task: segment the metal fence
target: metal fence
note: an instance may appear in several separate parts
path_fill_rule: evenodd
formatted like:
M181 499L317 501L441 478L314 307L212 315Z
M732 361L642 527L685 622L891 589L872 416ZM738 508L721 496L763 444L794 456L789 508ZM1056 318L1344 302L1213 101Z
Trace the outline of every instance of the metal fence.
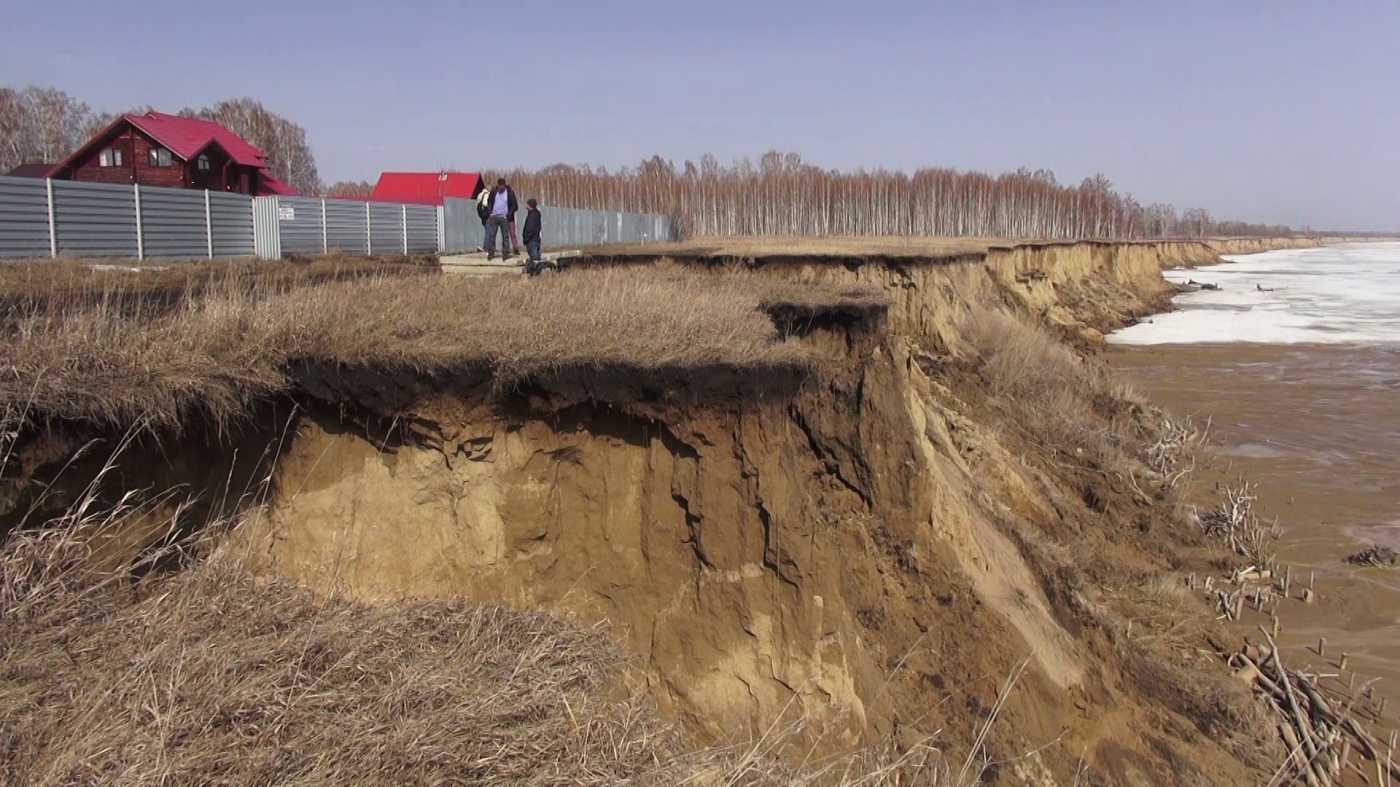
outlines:
M0 257L85 256L89 257L179 259L248 256L254 253L253 217L250 197L216 192L52 180L0 177Z
M461 252L481 246L484 234L474 201L448 197L442 207L356 200L297 197L256 197L222 192L0 177L0 257L78 256L141 259L181 259L256 256L273 259L292 253L343 253L371 255L433 251ZM672 240L672 227L667 216L543 206L542 241L548 248L619 242L654 242Z
M661 242L673 240L670 218L660 214L642 214L542 206L542 244L548 247L592 245L619 242ZM484 239L484 230L473 200L449 197L444 200L442 215L443 231L442 251L452 253L472 250L481 245ZM523 204L516 220L523 224L525 210Z
M369 255L437 250L440 246L439 209L433 206L312 198L254 197L226 192L0 177L0 257L27 258L63 255L131 259L178 259L250 257L278 258L291 252L316 253L339 251Z
M432 206L352 200L278 196L253 198L258 257L277 258L290 253L328 253L336 251L369 255L434 251L439 249L439 208Z

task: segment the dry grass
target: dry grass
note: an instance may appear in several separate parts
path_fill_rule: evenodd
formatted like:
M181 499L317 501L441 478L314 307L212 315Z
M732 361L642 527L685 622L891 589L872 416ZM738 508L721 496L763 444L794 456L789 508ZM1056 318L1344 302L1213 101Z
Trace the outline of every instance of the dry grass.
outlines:
M962 327L962 333L980 360L980 369L995 394L1014 411L1015 421L1037 436L1039 443L1053 454L1066 453L1089 458L1103 466L1119 466L1122 455L1137 453L1133 441L1142 424L1137 417L1144 404L1143 399L1102 365L1081 360L1070 349L1039 327L1001 310L983 309L974 311Z
M1012 242L1000 239L985 238L889 236L873 237L825 237L740 236L736 237L698 237L679 242L641 245L633 244L594 247L587 250L587 254L605 256L687 257L691 256L752 258L775 256L808 257L945 257L982 253L991 247Z
M822 763L786 764L775 756L800 736L800 726L771 730L760 740L742 745L687 749L677 726L660 719L640 692L641 683L601 627L585 627L549 614L448 599L371 605L337 597L324 598L283 582L257 580L208 536L161 540L130 565L108 568L93 559L93 545L136 513L152 511L130 494L111 509L98 506L90 493L54 521L23 524L0 543L0 782L7 784L611 784L615 783L732 785L938 783L948 772L932 746L865 751ZM0 459L9 456L21 418L0 412ZM167 534L177 532L178 507L169 517Z
M382 784L505 781L550 784L608 783L657 770L657 756L676 752L677 736L636 697L608 698L607 683L616 678L620 659L602 635L544 615L455 602L429 602L372 607L347 601L319 600L289 585L256 583L228 562L215 558L177 575L132 588L121 582L67 582L23 588L22 598L7 597L0 693L0 773L6 783L354 783L369 777ZM14 575L41 560L63 533L51 531L10 544L2 568L6 585L24 585ZM16 614L15 602L27 602L34 615Z
M726 260L732 259L789 258L811 259L880 258L926 260L940 260L969 255L982 255L992 248L1048 244L1060 245L1081 242L1105 242L1089 240L975 237L880 236L792 237L761 235L760 236L696 237L677 242L653 244L611 244L584 248L585 257L641 260L666 257ZM1121 240L1114 243L1150 243L1154 240Z
M142 421L174 426L195 409L222 420L242 411L252 400L289 389L289 363L403 370L425 375L478 366L504 384L563 369L685 370L721 367L750 370L803 370L816 361L810 350L781 338L769 313L776 298L872 308L883 303L875 294L831 287L784 285L781 293L747 277L711 276L672 270L582 271L530 280L515 277L381 276L290 286L282 278L226 277L197 291L187 291L169 308L131 310L121 297L52 301L11 311L5 325L9 340L1 353L0 404L25 408L39 416L124 424Z
M60 527L13 534L0 552L0 780L8 784L429 784L490 783L535 784L718 784L735 785L939 783L948 773L935 748L875 749L820 763L786 764L777 756L801 730L785 728L746 745L687 749L676 725L661 719L636 688L627 663L600 628L586 628L550 615L450 600L371 605L338 598L321 598L285 583L256 581L220 552L177 573L133 583L127 575L83 571L87 541Z
M430 271L422 259L405 257L367 258L319 255L291 260L214 260L163 262L155 261L100 263L69 258L11 261L0 261L0 305L7 314L21 313L38 308L71 308L79 304L122 301L151 311L178 303L182 298L223 287L234 281L255 282L266 288L276 286L286 289L307 284L377 275L406 275Z

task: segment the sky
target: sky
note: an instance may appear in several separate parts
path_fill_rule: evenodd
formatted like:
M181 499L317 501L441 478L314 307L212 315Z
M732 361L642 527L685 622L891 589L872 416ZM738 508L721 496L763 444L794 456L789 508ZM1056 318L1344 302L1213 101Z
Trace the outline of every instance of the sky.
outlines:
M148 104L168 112L247 94L305 127L324 181L375 179L381 170L494 169L568 162L620 168L657 154L680 165L710 152L723 162L772 150L797 151L808 163L840 169L946 167L994 172L1046 167L1067 183L1099 172L1141 201L1207 208L1214 216L1327 229L1400 230L1400 2L1347 0L1045 2L894 0L780 2L760 0L536 0L532 2L258 0L213 4L161 0L20 2L6 9L0 29L0 84L59 86L98 109L117 111Z

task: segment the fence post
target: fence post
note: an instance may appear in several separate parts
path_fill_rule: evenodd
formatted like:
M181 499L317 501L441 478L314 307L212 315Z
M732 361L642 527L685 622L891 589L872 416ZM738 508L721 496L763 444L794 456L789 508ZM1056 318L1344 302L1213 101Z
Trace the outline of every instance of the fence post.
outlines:
M51 257L57 258L58 254L53 182L51 178L46 178L48 223Z
M437 250L441 253L446 253L445 203L444 206L437 206L435 214L436 226Z
M366 237L367 251L367 256L373 256L372 247L372 237L371 216L370 203L366 200L365 207Z
M321 229L323 250L323 254L329 254L328 243L327 218L326 214L327 208L326 198L321 200Z
M142 221L141 196L139 184L133 184L135 203L135 211L138 259L144 259L144 243Z
M406 257L408 253L408 244L407 211L407 204L401 204L402 224L401 223L402 229L403 253Z
M214 245L212 233L212 218L210 190L204 189L204 203L206 214L206 229L208 257L214 259Z

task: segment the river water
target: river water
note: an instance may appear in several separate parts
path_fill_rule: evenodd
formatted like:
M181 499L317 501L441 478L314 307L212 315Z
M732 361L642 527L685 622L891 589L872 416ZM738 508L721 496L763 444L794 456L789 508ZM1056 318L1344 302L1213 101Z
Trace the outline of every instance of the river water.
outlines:
M1392 697L1386 715L1400 716L1400 569L1358 568L1344 561L1347 556L1375 543L1400 549L1400 243L1343 245L1227 258L1228 264L1166 273L1171 281L1216 283L1221 289L1184 294L1177 299L1177 310L1112 335L1109 356L1145 394L1172 412L1212 423L1210 456L1196 483L1211 484L1244 475L1259 485L1258 512L1269 520L1277 517L1285 534L1276 544L1280 562L1292 565L1295 581L1315 575L1317 603L1289 602L1279 608L1288 660L1325 669L1344 651L1360 682L1378 676L1381 694ZM1325 659L1312 650L1321 636L1327 639Z

